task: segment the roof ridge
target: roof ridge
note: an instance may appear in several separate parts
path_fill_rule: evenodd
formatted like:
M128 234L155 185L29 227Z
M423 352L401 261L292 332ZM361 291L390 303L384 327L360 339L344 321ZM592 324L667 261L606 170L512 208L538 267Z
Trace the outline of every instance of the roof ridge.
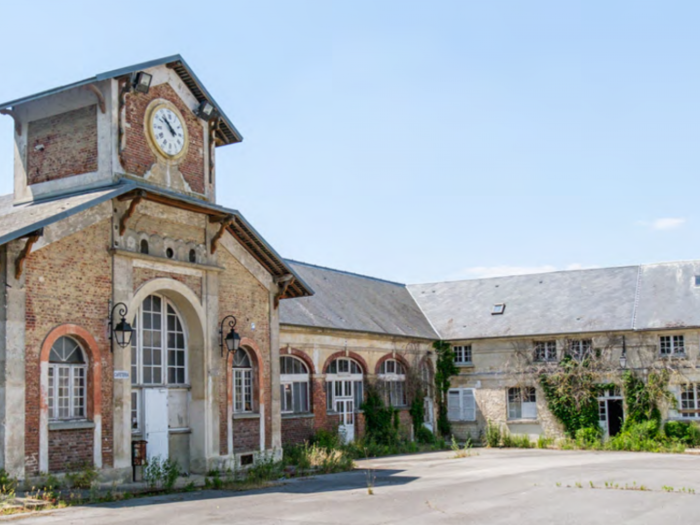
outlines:
M413 286L422 286L438 284L456 283L491 280L518 277L529 277L542 276L554 274L595 271L630 268L637 268L640 264L632 264L628 265L614 266L605 267L585 268L569 269L555 270L547 272L541 272L521 274L514 274L498 276L482 277L436 281L417 283L412 283L407 285L408 287Z
M285 261L291 263L334 272L351 276L358 277L371 280L385 283L399 286L403 287L407 289L407 285L403 283L357 273L328 267L305 262L292 259L288 258L284 258Z

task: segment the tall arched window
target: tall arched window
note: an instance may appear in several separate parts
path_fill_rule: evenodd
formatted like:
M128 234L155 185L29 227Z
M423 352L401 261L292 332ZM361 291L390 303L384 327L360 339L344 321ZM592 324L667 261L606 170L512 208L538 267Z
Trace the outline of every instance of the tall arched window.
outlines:
M233 413L250 413L254 411L253 398L253 363L247 351L240 347L235 353L233 357Z
M163 384L180 385L187 384L188 379L186 334L179 316L175 308L167 299L158 295L151 295L144 300L137 316L136 323L137 327L136 342L132 344L132 384L157 385Z
M300 359L290 356L280 356L280 363L281 413L304 413L309 412L309 373L307 367Z
M405 389L406 375L405 366L395 359L387 359L381 363L378 376L385 402L389 406L397 407L406 406L406 394Z
M362 369L359 364L350 358L338 358L331 362L326 372L326 386L327 410L331 412L335 412L339 411L338 402L347 399L354 400L354 411L358 411L363 401L363 376Z
M86 419L86 397L87 367L84 352L78 343L72 338L64 336L56 340L50 351L48 375L49 382L48 391L49 419L54 420Z

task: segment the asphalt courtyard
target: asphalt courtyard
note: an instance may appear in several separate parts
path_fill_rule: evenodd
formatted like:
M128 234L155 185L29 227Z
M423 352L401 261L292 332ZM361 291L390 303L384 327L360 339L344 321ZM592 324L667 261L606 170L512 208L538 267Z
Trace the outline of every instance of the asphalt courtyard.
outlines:
M263 490L244 492L207 491L131 500L115 504L72 508L20 518L21 524L156 524L181 525L234 523L239 525L256 524L490 524L545 525L592 524L700 524L700 456L629 453L478 449L472 457L457 458L450 452L394 457L358 462L358 469L352 472L296 480ZM369 494L368 485L372 485L373 495Z

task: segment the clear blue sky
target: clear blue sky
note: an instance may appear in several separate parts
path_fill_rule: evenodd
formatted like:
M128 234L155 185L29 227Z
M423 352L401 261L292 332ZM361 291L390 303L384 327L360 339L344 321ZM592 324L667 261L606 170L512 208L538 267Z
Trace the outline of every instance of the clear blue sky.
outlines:
M542 269L618 265L700 258L700 65L700 1L523 1L268 1L152 2L123 0L115 3L35 1L5 3L0 38L0 102L139 62L180 52L244 135L244 143L218 149L218 202L240 210L280 253L286 257L405 282L421 282ZM0 193L12 192L12 121L0 116Z

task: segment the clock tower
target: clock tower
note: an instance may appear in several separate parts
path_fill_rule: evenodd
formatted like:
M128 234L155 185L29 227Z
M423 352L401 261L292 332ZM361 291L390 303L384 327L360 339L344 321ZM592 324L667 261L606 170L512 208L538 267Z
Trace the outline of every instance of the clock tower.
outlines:
M241 136L180 55L165 58L109 72L72 84L3 104L0 111L15 120L14 197L17 204L114 185L124 178L211 203L215 203L215 147L241 142Z

